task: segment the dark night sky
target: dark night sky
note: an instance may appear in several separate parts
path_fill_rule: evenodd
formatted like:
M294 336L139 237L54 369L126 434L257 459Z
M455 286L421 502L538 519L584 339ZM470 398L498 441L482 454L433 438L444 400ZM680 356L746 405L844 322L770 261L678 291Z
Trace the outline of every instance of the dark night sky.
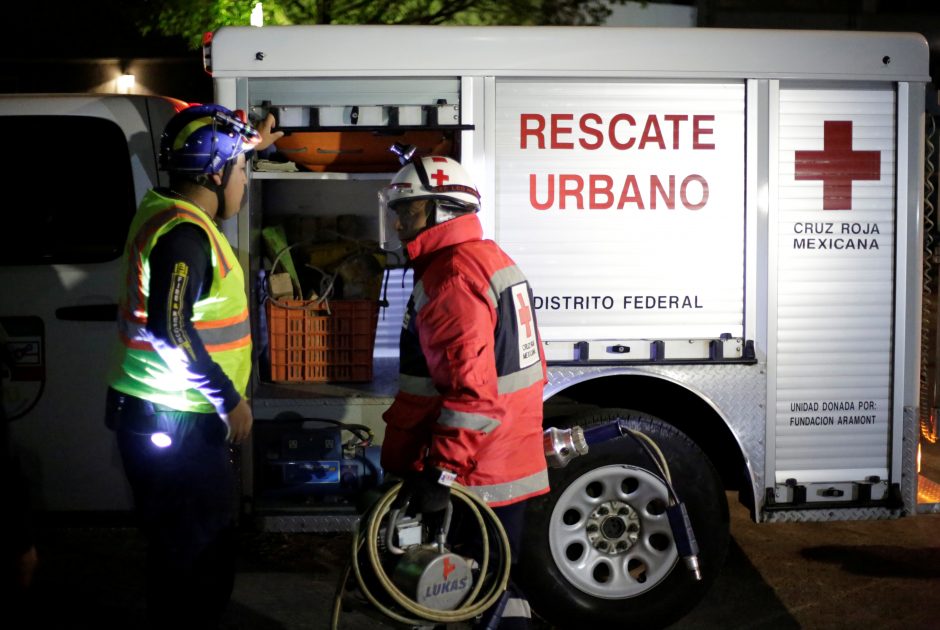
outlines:
M192 101L211 101L211 80L201 69L201 51L189 49L183 39L139 34L131 13L161 0L31 0L6 11L4 47L0 51L0 92L40 92L100 90L114 80L117 65L127 65L127 59L139 60L131 70L138 77L139 90L164 94ZM722 27L845 28L918 31L925 34L934 47L932 69L935 76L940 66L940 1L889 0L872 3L859 0L789 0L770 3L756 0L705 0L699 2L700 16L707 24ZM112 60L109 67L93 67L89 59Z
M5 50L0 57L66 57L173 56L193 54L181 39L140 35L133 21L132 14L160 4L160 0L30 0L5 11ZM935 0L778 0L771 2L764 0L684 0L676 3L699 5L700 17L707 26L802 28L873 29L927 31L940 30L940 2Z
M119 67L127 67L137 78L139 91L169 95L189 101L211 101L211 80L202 70L201 51L189 49L182 38L140 34L132 16L132 11L147 3L142 0L100 0L73 2L35 0L17 7L16 16L19 28L7 21L5 46L0 53L0 92L62 92L109 91Z
M64 2L60 0L34 0L17 5L15 14L19 23L29 27L16 29L8 20L6 31L7 48L3 56L59 58L114 57L130 56L153 57L198 54L187 49L181 38L169 38L152 35L142 36L133 21L132 12L141 6L156 3L139 0L93 0Z

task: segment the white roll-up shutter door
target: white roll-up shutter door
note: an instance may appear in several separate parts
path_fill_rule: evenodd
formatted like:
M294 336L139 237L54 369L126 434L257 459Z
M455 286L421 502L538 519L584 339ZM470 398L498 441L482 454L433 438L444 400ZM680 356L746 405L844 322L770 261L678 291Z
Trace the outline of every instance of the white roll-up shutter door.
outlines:
M776 402L775 433L775 482L795 480L799 483L857 481L888 478L892 377L895 235L896 95L892 86L875 86L820 89L802 84L781 84L779 92L779 125L776 215L771 220L777 234L776 313L771 313L771 327L776 326L775 381L770 383Z

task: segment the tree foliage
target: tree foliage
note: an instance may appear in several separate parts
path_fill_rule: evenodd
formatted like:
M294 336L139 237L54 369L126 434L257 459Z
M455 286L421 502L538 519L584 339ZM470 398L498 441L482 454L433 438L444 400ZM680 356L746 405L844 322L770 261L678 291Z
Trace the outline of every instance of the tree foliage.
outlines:
M407 24L430 25L450 24L471 25L592 25L602 23L611 13L609 4L625 4L625 0L481 0L263 0L264 24ZM138 23L143 35L154 32L164 35L184 37L194 48L199 46L204 33L226 25L247 25L256 0L162 0L148 0L142 3Z

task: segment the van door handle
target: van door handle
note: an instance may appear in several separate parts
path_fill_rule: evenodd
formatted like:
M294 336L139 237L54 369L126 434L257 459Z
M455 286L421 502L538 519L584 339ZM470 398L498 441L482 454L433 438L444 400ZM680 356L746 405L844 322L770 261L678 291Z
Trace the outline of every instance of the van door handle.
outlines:
M94 304L90 305L63 307L56 309L55 313L56 319L67 321L102 321L115 322L117 318L118 304Z

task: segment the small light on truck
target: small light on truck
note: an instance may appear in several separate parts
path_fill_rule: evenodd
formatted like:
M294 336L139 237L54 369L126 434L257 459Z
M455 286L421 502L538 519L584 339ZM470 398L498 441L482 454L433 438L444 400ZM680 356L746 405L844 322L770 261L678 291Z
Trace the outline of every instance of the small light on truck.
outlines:
M263 7L261 2L257 2L254 6L251 12L250 17L250 25L257 27L262 27L264 22L263 13Z
M131 74L120 74L116 80L116 89L118 94L132 94L135 84L135 75Z

